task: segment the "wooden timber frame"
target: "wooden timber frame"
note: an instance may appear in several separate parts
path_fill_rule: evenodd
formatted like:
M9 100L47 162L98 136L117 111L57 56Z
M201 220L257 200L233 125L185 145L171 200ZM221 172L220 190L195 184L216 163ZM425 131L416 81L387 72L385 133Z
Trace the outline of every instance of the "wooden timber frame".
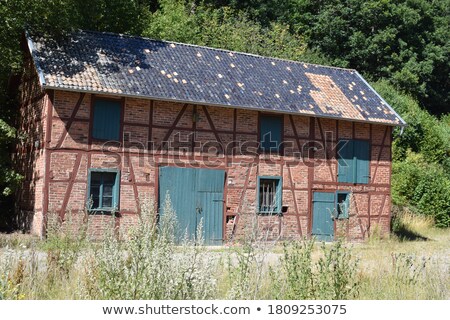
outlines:
M128 226L140 214L142 201L158 200L158 178L160 166L173 165L189 166L193 161L195 166L207 168L211 160L218 164L214 167L225 170L224 193L223 240L238 239L245 235L243 225L248 223L247 217L257 217L259 227L272 230L272 238L301 238L310 236L312 228L312 196L314 191L330 192L343 191L353 192L354 198L354 213L347 221L335 221L335 230L345 229L336 235L352 240L362 240L368 237L374 224L379 225L383 232L388 232L390 220L390 192L392 127L386 125L354 122L301 115L272 114L283 118L282 143L291 143L292 153L283 147L281 154L267 161L267 156L259 151L239 154L237 149L238 144L250 140L259 141L259 117L270 113L224 107L181 103L54 90L48 90L42 97L46 118L43 148L45 161L43 190L43 218L41 234L45 234L46 216L52 210L57 212L63 221L67 212L71 210L83 210L86 194L87 169L99 167L99 158L107 159L107 166L119 168L122 172L120 186L120 207L115 219L118 229L125 219ZM370 142L369 184L339 183L337 179L338 166L335 149L325 146L335 143L340 139L363 139ZM121 102L122 107L120 128L121 136L127 138L106 151L101 149L102 142L92 139L92 129L93 105L96 99L111 99ZM255 177L260 175L283 176L283 207L288 208L279 216L261 216L256 214ZM223 147L210 154L196 148L198 141L202 142L206 137ZM165 150L164 140L173 142L176 134L186 137L187 141L181 141L181 148L170 151ZM324 145L324 149L307 148L310 158L293 166L300 153L304 156L305 145ZM146 148L136 150L132 145L137 135L141 135L137 144ZM231 147L224 149L224 145L231 142ZM147 163L144 158L152 158Z

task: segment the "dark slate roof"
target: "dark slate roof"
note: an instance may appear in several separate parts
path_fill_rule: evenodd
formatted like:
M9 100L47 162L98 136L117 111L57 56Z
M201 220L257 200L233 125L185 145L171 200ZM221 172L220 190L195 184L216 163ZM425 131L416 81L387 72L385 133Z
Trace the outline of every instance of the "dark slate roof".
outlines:
M322 66L186 44L116 34L82 31L78 31L59 41L47 38L27 35L29 47L39 74L43 88L80 91L157 99L242 108L284 113L301 114L403 126L405 123L394 111L355 70Z

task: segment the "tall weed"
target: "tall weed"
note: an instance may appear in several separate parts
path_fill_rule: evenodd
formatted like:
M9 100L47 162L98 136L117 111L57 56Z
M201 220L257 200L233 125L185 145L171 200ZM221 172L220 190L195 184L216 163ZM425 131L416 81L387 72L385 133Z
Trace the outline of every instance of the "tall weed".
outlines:
M358 260L353 257L351 250L345 247L340 240L332 244L322 244L318 253L319 257L314 260L313 253L315 244L314 240L292 242L283 246L283 255L280 259L280 264L282 273L271 273L273 283L281 282L285 285L277 287L276 298L285 299L325 299L329 300L334 299L351 299L357 296L360 284L358 272Z
M101 248L93 253L89 260L90 276L85 284L84 293L88 298L101 299L206 299L214 297L216 289L216 282L213 273L215 268L213 260L203 246L202 227L200 222L195 240L190 240L186 236L181 245L177 245L176 240L177 221L176 214L171 205L169 196L166 197L164 213L157 225L154 219L155 215L154 206L143 206L139 223L124 236L125 241L120 241L113 233L106 238Z

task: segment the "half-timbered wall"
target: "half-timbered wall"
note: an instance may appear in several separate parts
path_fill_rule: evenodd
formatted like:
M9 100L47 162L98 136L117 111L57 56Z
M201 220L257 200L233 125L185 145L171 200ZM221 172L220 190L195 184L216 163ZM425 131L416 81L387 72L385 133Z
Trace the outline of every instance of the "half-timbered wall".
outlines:
M67 91L49 91L42 110L49 117L48 140L45 144L48 160L47 182L42 186L42 167L46 165L42 156L32 158L35 175L39 177L39 188L43 189L43 206L28 207L35 211L35 220L42 221L40 207L63 216L70 212L81 220L86 201L88 168L118 168L121 172L119 213L115 223L124 230L137 221L141 206L158 198L158 166L173 165L223 168L226 172L223 228L225 239L240 238L248 234L257 224L260 236L268 239L305 237L311 233L312 191L352 191L354 196L349 220L337 221L336 234L354 240L365 239L376 224L383 234L389 232L390 215L391 127L371 124L293 115L283 115L283 156L270 157L257 152L259 111L247 110L130 98L115 98L109 95L102 98L120 99L123 107L121 128L123 139L122 144L93 140L90 133L92 129L92 102L101 96ZM336 140L343 139L368 139L371 143L370 184L358 185L337 182ZM283 214L279 216L263 216L255 214L257 176L282 176L283 185L282 198ZM89 215L91 232L100 235L107 226L106 217L101 215ZM26 183L22 192L40 197L42 193L33 185ZM24 123L31 124L42 118L28 119L24 116ZM34 152L42 155L42 148ZM45 124L38 121L42 130ZM33 228L34 232L39 233L39 228ZM26 196L21 201L26 205Z

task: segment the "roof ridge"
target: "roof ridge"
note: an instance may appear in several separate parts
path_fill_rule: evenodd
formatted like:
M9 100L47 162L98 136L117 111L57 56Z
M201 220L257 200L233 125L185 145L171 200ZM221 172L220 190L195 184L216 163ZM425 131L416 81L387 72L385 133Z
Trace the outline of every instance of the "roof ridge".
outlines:
M351 72L356 72L356 69L331 66L324 65L311 63L308 62L298 61L282 58L266 56L250 53L238 51L231 50L222 48L217 48L200 45L193 44L174 41L162 39L155 39L147 37L126 34L110 32L102 31L85 30L79 29L79 31L86 33L103 34L118 37L118 36L123 37L138 39L142 39L159 42L171 44L183 45L184 46L200 48L229 53L256 57L265 59L281 61L290 63L299 64L304 64L324 68L334 69L346 71Z

